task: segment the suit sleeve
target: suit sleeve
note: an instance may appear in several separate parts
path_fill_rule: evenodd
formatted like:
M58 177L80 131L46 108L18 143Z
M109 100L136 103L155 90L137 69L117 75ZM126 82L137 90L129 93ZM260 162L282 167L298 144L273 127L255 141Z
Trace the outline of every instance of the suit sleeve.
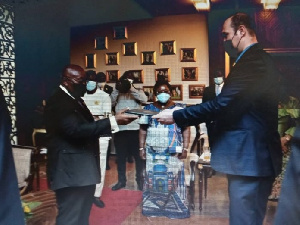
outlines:
M181 110L173 111L173 117L177 125L181 127L196 125L206 121L213 117L213 118L220 117L230 120L230 119L237 120L251 105L254 99L258 98L264 90L265 91L273 82L265 82L267 73L264 60L259 56L253 56L245 58L235 65L225 82L221 94L215 98L204 103L191 106Z

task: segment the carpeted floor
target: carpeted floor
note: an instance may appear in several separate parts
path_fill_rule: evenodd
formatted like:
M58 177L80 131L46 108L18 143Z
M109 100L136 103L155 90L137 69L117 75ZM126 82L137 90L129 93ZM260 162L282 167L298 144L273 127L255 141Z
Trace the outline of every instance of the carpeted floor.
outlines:
M142 191L136 191L132 190L122 189L118 191L112 191L111 188L104 188L101 199L105 202L105 208L98 208L94 204L91 211L90 220L90 225L120 225L136 208L142 201Z

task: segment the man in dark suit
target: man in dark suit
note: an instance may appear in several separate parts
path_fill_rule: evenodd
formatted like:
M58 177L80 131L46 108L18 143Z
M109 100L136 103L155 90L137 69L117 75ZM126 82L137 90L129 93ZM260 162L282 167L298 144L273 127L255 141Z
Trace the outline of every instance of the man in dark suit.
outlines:
M222 31L225 50L231 56L235 53L239 53L234 66L226 79L221 93L212 100L172 112L166 110L155 116L161 123L168 124L175 122L181 127L199 124L210 118L216 121L216 128L215 137L212 147L211 165L216 170L227 174L230 205L230 225L262 225L266 210L266 206L274 178L281 171L281 158L282 154L277 126L278 105L279 75L271 58L258 44L249 16L243 13L237 13L225 20Z
M220 94L224 84L224 78L225 80L224 72L220 69L219 69L214 72L214 85L209 86L205 88L203 94L202 103L206 102L213 99ZM209 141L209 145L211 148L214 137L214 129L216 125L214 120L207 119L209 120L205 121L206 124Z
M97 121L94 121L93 117L81 98L86 91L86 73L80 66L74 65L67 65L63 71L61 84L56 92L48 99L45 109L45 121L48 138L48 145L47 143L48 155L47 174L51 189L55 191L58 208L58 214L56 221L56 225L88 225L89 221L89 216L93 201L96 184L100 182L99 156L99 135L109 135L113 132L118 130L118 124L128 124L138 117L124 114L124 110L112 117Z
M11 120L3 94L1 84L0 86L0 194L1 198L0 203L0 224L23 225L25 224L24 213L21 206L20 193L18 188L18 184L14 161L10 139L11 129Z

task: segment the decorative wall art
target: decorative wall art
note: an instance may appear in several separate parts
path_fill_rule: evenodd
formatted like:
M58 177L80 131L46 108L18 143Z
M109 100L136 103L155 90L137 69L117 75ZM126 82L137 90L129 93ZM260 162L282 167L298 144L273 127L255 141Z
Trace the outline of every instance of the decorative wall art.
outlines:
M154 51L143 51L145 52L141 52L141 64L144 65L155 65L156 63L156 52Z
M111 53L106 53L105 62L106 60L106 65L119 65L119 54L118 52L115 52Z
M183 93L182 85L171 85L172 88L171 93L171 99L174 100L181 100L184 98L182 97Z
M156 81L161 79L166 81L170 82L170 69L168 68L161 68L159 69L155 69L155 79Z
M135 42L132 42L128 43L123 43L123 55L126 56L136 56L137 54L137 43Z
M106 36L102 36L100 37L95 37L95 41L94 39L95 43L94 46L95 50L103 50L107 49L107 38Z
M203 97L203 93L205 88L205 85L203 84L199 84L197 85L189 85L189 98L193 98L196 99L201 98Z
M143 90L147 96L148 98L148 102L152 102L156 101L155 98L155 96L153 90L153 86L143 86Z
M128 38L127 33L127 27L125 26L115 26L117 27L113 27L113 38L116 39L126 39Z
M176 47L174 39L173 41L164 41L160 42L160 51L161 55L172 55L176 54Z
M196 49L194 48L181 48L180 55L181 62L196 62Z
M196 67L183 67L182 70L182 81L197 81L198 79L198 68Z
M95 69L96 61L96 54L92 53L88 54L86 54L85 57L85 65L87 69L91 69L89 68Z
M120 76L119 75L119 70L107 70L106 73L106 79L107 83L116 83Z
M133 83L143 83L143 78L144 80L143 74L143 70L130 70L130 71L133 76Z

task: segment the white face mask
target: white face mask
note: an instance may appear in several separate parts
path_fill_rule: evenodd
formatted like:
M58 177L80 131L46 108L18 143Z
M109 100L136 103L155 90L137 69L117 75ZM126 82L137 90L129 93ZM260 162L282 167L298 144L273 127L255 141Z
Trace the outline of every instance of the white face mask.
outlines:
M214 79L214 83L218 85L222 84L224 81L223 77L217 77L215 78Z
M97 86L97 82L93 81L88 81L86 85L86 89L89 91L93 91L96 87Z
M159 102L164 103L168 102L168 101L170 98L170 94L166 93L161 93L157 95L157 98Z

